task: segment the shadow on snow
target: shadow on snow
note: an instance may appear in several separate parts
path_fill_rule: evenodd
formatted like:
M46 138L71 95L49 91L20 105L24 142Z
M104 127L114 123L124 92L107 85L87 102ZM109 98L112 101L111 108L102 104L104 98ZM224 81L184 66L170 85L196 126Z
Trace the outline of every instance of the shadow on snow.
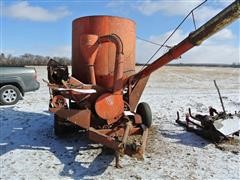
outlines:
M0 109L1 113L0 120L1 125L0 140L0 154L1 156L6 153L13 150L19 149L42 150L47 150L53 153L61 162L65 166L59 176L67 176L71 177L75 179L79 179L83 178L87 176L94 176L101 175L107 168L114 159L114 155L111 152L111 154L102 148L102 146L94 144L90 141L88 139L85 133L78 133L70 135L64 138L58 138L54 135L53 130L53 119L52 115L47 112L42 113L24 112L15 110L14 107L5 107ZM77 161L74 159L80 154L85 152L82 151L93 149L97 149L102 149L102 150L89 165L89 162Z

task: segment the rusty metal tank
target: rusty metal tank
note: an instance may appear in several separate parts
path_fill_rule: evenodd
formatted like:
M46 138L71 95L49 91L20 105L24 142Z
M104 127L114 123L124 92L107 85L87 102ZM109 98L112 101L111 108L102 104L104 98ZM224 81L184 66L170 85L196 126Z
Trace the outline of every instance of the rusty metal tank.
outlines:
M89 16L85 17L82 17L74 20L72 24L72 75L76 78L84 83L91 83L87 77L88 73L88 68L86 62L84 59L84 52L81 51L80 44L81 43L80 39L81 35L90 34L101 36L112 34L118 35L121 39L123 44L124 62L124 71L123 81L135 73L135 53L136 43L135 22L129 19L120 17L110 16ZM101 86L105 88L111 88L113 85L113 80L115 63L116 51L116 46L112 43L104 43L99 46L94 66L95 71L96 83Z

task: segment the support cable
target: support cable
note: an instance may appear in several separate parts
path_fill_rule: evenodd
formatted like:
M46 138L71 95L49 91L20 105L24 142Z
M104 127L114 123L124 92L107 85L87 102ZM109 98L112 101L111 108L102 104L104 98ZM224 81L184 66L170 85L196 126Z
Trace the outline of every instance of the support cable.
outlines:
M195 23L194 17L193 15L193 11L200 7L201 6L206 2L208 1L206 0L204 1L197 6L188 13L185 17L180 23L168 37L164 42L149 59L143 66L140 71L143 70L143 69L153 58L162 48L162 47L166 47L166 45L165 45L167 42L179 28L185 21L189 16L190 15L192 14L193 18L193 19ZM195 27L197 25L194 23Z

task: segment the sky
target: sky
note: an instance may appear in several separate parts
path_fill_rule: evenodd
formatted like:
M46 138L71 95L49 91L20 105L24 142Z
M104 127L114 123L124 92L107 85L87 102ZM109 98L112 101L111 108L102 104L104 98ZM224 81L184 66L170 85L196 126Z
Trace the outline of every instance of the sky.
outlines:
M83 0L46 0L24 1L0 0L1 18L1 34L0 47L1 53L7 54L11 54L15 56L27 53L46 56L63 56L71 58L71 43L72 21L79 17L93 15L109 15L130 18L136 22L136 32L138 37L160 44L162 44L171 33L188 13L195 7L204 1L202 0L167 0L155 1L151 0L129 1L103 1L97 0L91 1ZM239 38L240 30L239 19L232 24L204 42L201 46L197 47L182 55L180 59L175 60L176 63L216 63L225 64L240 63L240 56L239 58L240 49ZM194 15L197 27L199 27L204 23L234 1L230 0L209 0L195 11ZM160 46L137 39L136 56L136 61L140 63L146 63L149 59ZM186 37L194 28L193 21L191 15L169 40L166 44L171 46L175 45ZM156 55L153 60L160 56L168 49L163 47Z

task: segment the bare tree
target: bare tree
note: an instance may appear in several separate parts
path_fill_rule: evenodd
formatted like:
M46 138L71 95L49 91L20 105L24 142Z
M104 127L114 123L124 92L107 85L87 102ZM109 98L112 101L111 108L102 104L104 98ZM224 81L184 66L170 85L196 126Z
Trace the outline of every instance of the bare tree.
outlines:
M54 59L60 63L62 64L69 65L71 64L71 60L69 58L63 57L54 57L52 58L49 56L33 55L29 53L25 53L24 55L18 56L13 56L10 54L7 55L7 56L3 53L1 53L0 58L0 66L37 66L46 66L48 62L50 59Z

